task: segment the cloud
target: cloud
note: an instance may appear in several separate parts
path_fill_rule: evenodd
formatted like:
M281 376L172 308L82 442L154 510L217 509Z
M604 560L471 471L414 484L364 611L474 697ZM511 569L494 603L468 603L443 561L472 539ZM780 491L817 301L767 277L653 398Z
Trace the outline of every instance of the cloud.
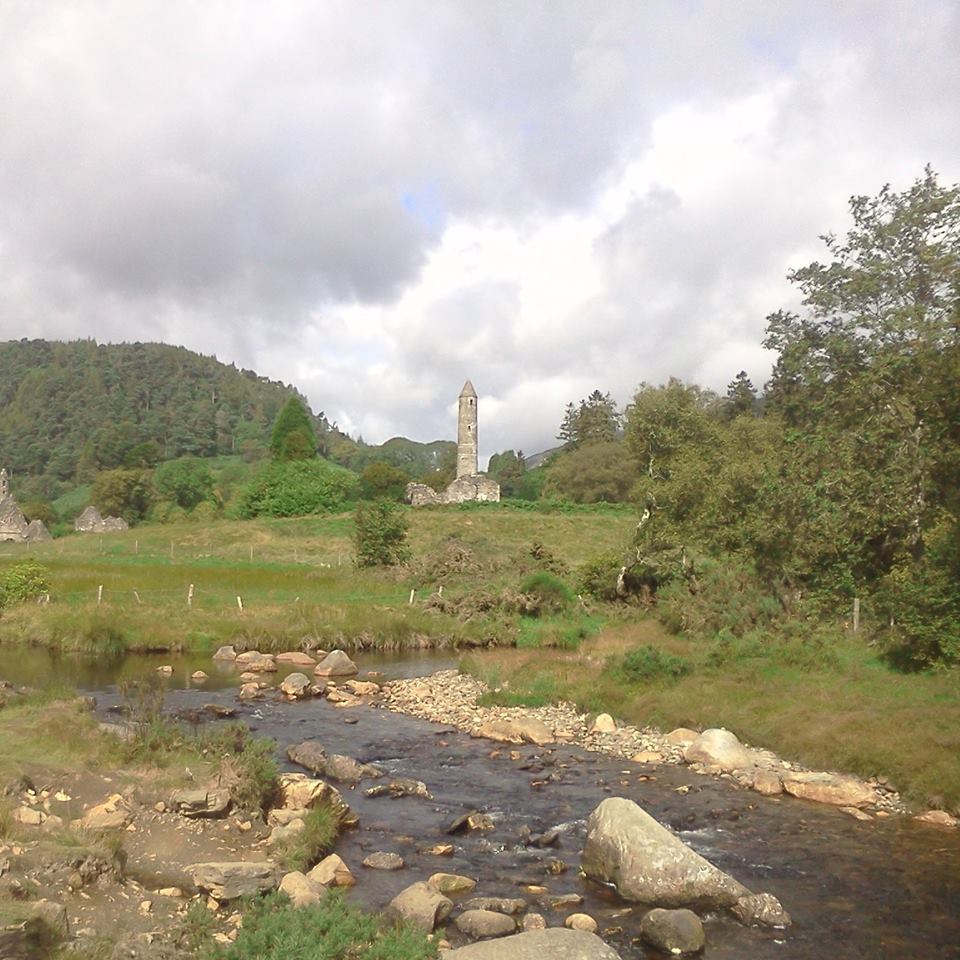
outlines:
M929 160L948 182L960 180L958 128L960 13L948 0L900 3L636 3L626 0L439 5L425 2L327 3L46 2L10 2L0 18L0 336L167 339L295 383L329 416L373 442L399 433L423 439L454 435L453 401L468 375L480 392L482 453L513 447L532 452L552 442L564 405L599 387L626 403L637 384L677 375L720 389L742 367L761 384L771 362L760 346L766 312L796 300L783 275L819 253L818 233L844 229L846 198L890 182L905 187Z

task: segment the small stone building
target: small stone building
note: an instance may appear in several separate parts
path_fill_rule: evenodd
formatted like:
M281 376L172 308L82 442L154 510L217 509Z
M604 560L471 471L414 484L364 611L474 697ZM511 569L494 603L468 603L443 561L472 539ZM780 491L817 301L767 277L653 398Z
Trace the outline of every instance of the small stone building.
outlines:
M123 531L129 529L129 525L123 518L115 517L103 517L98 509L91 504L75 519L74 528L76 532L87 533L99 533Z
M500 488L497 482L478 472L478 398L472 383L467 379L459 395L458 424L457 477L440 493L425 484L413 482L407 485L405 495L407 502L414 506L471 502L500 502Z
M9 475L4 467L0 472L0 541L15 542L34 542L52 539L49 532L41 520L36 519L28 523L17 501L9 493Z

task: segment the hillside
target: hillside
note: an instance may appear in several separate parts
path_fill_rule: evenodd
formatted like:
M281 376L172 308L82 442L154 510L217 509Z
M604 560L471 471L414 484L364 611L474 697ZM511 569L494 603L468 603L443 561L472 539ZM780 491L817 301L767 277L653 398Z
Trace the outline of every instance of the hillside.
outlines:
M296 390L290 386L182 348L158 343L98 344L91 340L59 342L21 340L0 343L0 459L13 473L16 490L33 495L55 496L66 486L89 480L97 470L143 460L239 453L254 457L267 446L272 422L278 410ZM347 448L354 445L319 413L315 419L322 450L331 442Z

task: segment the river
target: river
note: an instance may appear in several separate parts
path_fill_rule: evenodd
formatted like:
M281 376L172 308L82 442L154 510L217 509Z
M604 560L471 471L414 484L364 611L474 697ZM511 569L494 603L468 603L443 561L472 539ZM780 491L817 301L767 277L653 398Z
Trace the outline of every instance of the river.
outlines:
M860 822L835 809L787 797L767 799L726 781L699 776L682 767L663 766L649 770L573 747L520 747L521 760L510 760L510 749L420 720L366 706L338 710L323 700L289 704L271 700L238 704L234 669L218 670L208 657L141 657L110 661L51 656L43 651L0 646L0 677L19 683L61 680L97 695L101 711L119 701L118 682L152 675L161 662L175 666L166 697L166 707L175 712L211 702L238 707L238 716L259 734L276 738L279 748L307 738L318 738L328 750L382 765L393 775L423 780L434 798L368 799L360 789L343 793L360 816L360 827L344 835L337 849L359 878L350 895L363 904L380 909L403 887L440 869L477 878L476 895L539 898L522 890L523 883L543 884L552 896L573 893L585 898L581 909L597 919L606 938L625 959L657 956L635 942L643 910L578 876L586 817L606 795L627 796L677 832L685 842L750 888L776 894L795 922L787 931L748 929L723 916L706 917L707 956L719 960L780 958L793 960L960 957L960 833L897 818ZM456 654L429 651L405 656L358 656L362 670L377 670L389 677L420 675L455 665ZM447 837L443 829L455 816L476 808L488 814L495 823L494 831ZM360 860L375 849L403 855L408 869L391 873L362 869ZM559 846L543 849L525 846L525 837L561 827ZM455 856L438 858L419 851L446 839L455 842ZM207 670L211 677L200 689L188 679L195 669ZM535 906L554 926L566 913ZM548 872L550 860L562 860L568 869L557 875Z

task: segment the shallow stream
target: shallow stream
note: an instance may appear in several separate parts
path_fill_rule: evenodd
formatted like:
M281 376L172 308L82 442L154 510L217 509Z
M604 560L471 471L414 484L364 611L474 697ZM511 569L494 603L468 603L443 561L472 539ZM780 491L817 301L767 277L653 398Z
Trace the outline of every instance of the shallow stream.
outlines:
M699 776L682 767L644 768L572 747L518 747L521 759L510 759L511 748L472 738L448 728L367 706L339 709L322 700L290 704L273 701L237 704L235 671L217 672L208 658L133 658L113 663L51 657L40 651L0 647L0 678L36 685L41 678L58 678L98 695L100 710L119 701L117 681L150 675L161 661L175 666L165 704L174 712L212 702L233 706L256 733L275 738L281 748L307 738L319 739L328 750L382 765L393 775L424 780L434 799L365 798L361 788L343 793L360 816L360 828L345 835L337 848L359 880L351 895L364 904L381 909L401 888L438 870L469 875L479 880L475 895L524 897L554 925L575 908L591 914L624 959L657 956L635 943L642 910L577 876L586 817L606 795L626 795L676 831L692 847L753 890L775 893L794 920L789 931L748 929L724 917L706 918L707 958L803 958L960 958L960 833L897 818L860 822L835 809L791 798L764 798L727 781ZM455 655L428 652L404 657L357 657L362 670L377 670L394 677L420 675L455 665ZM455 816L474 809L490 814L494 831L447 837L445 828ZM551 897L574 892L584 898L583 906L553 911L521 888L530 883L547 886ZM397 851L408 865L397 873L365 870L359 861L373 850ZM543 849L525 846L525 836L561 827L559 845ZM456 844L453 857L436 857L419 851L446 840ZM200 690L188 678L198 667L212 676ZM562 860L568 869L557 875L548 872L550 860Z

